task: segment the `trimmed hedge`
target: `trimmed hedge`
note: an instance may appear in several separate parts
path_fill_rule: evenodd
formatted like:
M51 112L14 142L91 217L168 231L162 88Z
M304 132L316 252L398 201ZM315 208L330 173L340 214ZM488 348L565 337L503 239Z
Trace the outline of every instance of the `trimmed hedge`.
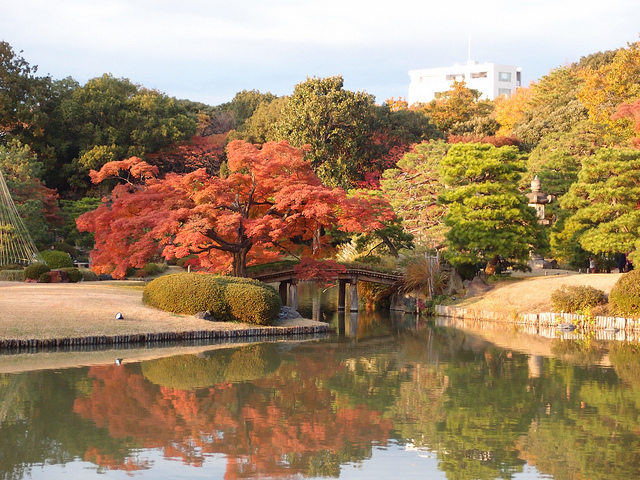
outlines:
M208 309L217 321L237 321L261 325L271 325L281 310L281 300L277 292L271 287L256 280L197 273L179 273L159 277L149 283L143 291L143 303L169 312L191 315Z
M50 268L55 269L68 268L73 267L73 260L68 253L62 251L52 250L45 250L40 252L40 254Z
M67 273L68 278L70 283L76 283L80 282L83 278L83 275L78 268L74 267L70 267L72 268L63 268L59 269Z
M606 303L606 295L602 290L589 286L569 286L563 285L552 293L551 298L552 309L557 312L574 313Z
M98 275L89 269L83 268L84 269L79 269L83 281L98 281Z
M44 273L48 273L51 269L48 264L40 263L34 263L25 268L24 272L24 276L25 280L39 280L40 276Z
M25 272L23 268L19 270L0 270L0 281L6 281L25 282Z
M640 316L640 270L633 270L622 275L618 280L612 289L609 295L609 301L611 312L618 315L629 316Z

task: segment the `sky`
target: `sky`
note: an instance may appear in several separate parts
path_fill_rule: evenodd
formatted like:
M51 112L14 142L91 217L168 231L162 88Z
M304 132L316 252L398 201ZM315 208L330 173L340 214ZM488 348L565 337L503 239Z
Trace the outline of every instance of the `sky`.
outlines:
M72 77L83 85L90 79L108 73L177 98L217 105L231 100L238 91L251 90L289 96L296 85L311 77L343 76L345 89L373 94L379 104L392 97L407 97L410 70L451 66L468 60L520 66L525 86L561 66L575 62L588 54L619 48L640 40L640 0L454 0L438 2L427 0L0 0L0 39L9 43L31 66L38 66L37 74L58 79Z

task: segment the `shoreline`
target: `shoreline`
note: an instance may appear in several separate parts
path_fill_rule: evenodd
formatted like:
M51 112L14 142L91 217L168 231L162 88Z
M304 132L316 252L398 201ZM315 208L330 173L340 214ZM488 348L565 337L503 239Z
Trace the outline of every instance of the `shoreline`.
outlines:
M282 338L293 336L322 334L331 331L328 324L305 319L282 320L271 326L261 326L241 323L223 322L213 322L186 315L179 315L159 310L142 304L142 285L99 282L49 284L31 283L0 282L0 351L51 349L84 346L139 344L187 340L204 341L239 338ZM122 320L115 318L118 313L122 314Z

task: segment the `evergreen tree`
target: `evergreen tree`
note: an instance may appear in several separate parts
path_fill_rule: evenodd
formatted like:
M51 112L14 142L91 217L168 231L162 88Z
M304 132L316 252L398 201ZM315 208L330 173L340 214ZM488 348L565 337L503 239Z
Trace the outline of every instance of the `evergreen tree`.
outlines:
M535 211L527 205L526 197L516 188L521 174L525 169L523 158L515 147L507 146L498 148L487 144L454 144L440 163L440 172L446 188L438 200L449 207L444 221L449 230L445 235L448 248L447 258L454 265L483 263L488 262L495 264L499 258L518 264L524 264L532 250L542 246L542 235Z
M554 244L564 248L564 252L571 251L572 244L579 243L586 251L596 254L632 252L630 258L636 262L640 261L636 250L640 247L638 235L640 228L640 159L640 151L627 149L601 148L593 156L584 158L577 182L572 185L569 191L561 200L561 206L573 213L565 222L563 230L551 238Z

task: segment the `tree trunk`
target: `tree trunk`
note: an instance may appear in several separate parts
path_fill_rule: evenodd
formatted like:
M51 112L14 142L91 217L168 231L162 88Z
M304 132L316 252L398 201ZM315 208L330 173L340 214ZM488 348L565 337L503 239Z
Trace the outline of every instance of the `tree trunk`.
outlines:
M247 271L247 255L251 248L251 246L246 247L242 247L238 252L233 252L233 275L237 277L241 277L245 278L248 276Z

